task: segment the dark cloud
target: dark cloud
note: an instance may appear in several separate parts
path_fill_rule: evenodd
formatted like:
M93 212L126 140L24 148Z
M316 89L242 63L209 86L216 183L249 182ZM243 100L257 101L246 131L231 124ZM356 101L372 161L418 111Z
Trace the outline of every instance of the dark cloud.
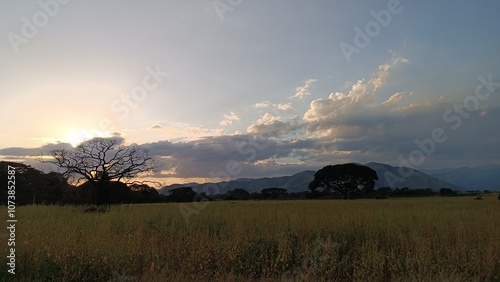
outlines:
M72 150L74 149L71 144L67 143L59 142L61 143L50 143L40 147L36 148L30 148L12 147L0 149L0 155L7 156L31 157L50 154L51 151L64 149L65 150ZM112 139L117 141L117 144L124 144L125 140L120 133L113 133L111 137L105 139ZM102 137L97 137L94 139L99 139Z
M8 148L0 149L0 155L7 156L17 156L21 157L24 156L28 157L33 156L38 156L42 154L48 154L50 151L59 149L63 149L70 150L74 148L68 143L58 143L56 144L48 144L38 148L28 148L12 147Z
M226 136L208 137L198 140L186 142L179 142L175 143L168 141L161 141L143 145L150 149L151 154L160 157L164 160L166 166L176 166L177 177L205 177L229 170L227 165L237 163L243 172L237 174L240 177L247 177L259 175L273 175L277 173L293 170L293 165L285 165L275 161L283 158L292 157L299 159L308 157L302 150L306 150L310 147L315 145L313 140L293 140L281 141L263 138L252 135L234 135L232 136Z

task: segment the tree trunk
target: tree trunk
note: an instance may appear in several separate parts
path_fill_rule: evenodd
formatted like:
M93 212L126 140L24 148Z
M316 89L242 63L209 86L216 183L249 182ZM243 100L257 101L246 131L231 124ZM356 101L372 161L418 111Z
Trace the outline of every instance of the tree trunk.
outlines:
M96 184L96 205L101 206L99 205L104 205L109 204L109 192L107 188L107 183L103 182L99 182L97 183Z

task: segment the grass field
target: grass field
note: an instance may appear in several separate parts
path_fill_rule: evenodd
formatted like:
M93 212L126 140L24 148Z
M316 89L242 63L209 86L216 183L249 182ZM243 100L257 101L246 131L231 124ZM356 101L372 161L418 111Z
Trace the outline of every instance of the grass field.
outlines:
M492 195L478 202L471 197L369 200L324 200L213 202L186 223L177 204L126 205L110 207L107 213L84 213L86 207L36 206L17 207L16 251L17 260L15 280L26 281L225 281L405 281L500 281L500 201ZM2 272L0 280L12 277L5 274L7 245L2 241L1 254ZM4 206L0 211L3 219L7 211ZM0 234L4 239L7 234L3 226Z

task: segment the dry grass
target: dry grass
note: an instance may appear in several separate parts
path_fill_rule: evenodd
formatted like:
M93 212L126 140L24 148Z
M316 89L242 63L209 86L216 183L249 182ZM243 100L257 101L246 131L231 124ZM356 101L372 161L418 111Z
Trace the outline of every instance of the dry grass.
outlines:
M17 208L17 280L26 281L267 281L494 281L500 281L500 201L492 196L476 202L471 198L439 198L338 201L260 201L211 203L197 215L190 218L189 225L184 221L177 204L133 205L113 206L106 212L92 213L84 212L87 207L31 206ZM1 251L2 265L0 271L4 273L6 247L4 243ZM7 214L3 207L0 214Z

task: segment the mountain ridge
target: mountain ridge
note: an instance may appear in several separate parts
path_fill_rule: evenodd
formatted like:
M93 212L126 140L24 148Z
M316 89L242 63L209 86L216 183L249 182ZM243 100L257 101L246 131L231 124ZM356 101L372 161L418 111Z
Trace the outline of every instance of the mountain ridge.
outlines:
M452 169L431 170L427 171L427 174L438 179L460 186L465 187L469 190L500 190L500 165L488 164L475 167L463 167Z
M289 176L270 177L258 178L240 178L228 181L213 183L201 183L175 184L166 186L159 190L161 194L168 194L169 190L181 187L190 187L199 192L204 192L208 194L223 194L235 189L240 188L247 190L251 193L259 191L266 188L282 188L287 189L288 193L294 193L308 191L308 185L314 178L315 170L305 170ZM370 162L365 165L375 170L379 178L375 185L375 188L385 187L400 188L407 187L413 189L426 188L430 188L437 191L442 188L450 188L456 190L466 190L460 186L448 182L429 175L421 171L410 168L402 167L396 167L382 163Z

